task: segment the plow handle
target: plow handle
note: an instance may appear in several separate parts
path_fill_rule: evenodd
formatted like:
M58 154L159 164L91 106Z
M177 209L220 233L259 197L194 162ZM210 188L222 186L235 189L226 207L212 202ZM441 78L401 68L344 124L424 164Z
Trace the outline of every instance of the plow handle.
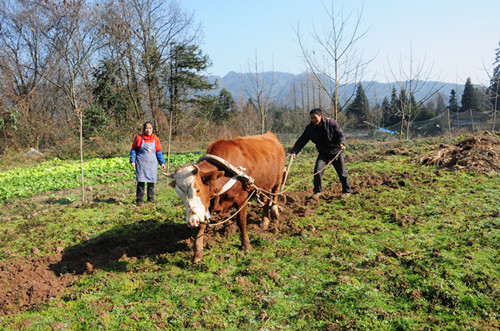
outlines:
M288 164L287 168L284 175L280 190L280 192L282 192L284 188L287 178L289 172L291 167L292 162L294 158L294 154L291 154L289 163Z

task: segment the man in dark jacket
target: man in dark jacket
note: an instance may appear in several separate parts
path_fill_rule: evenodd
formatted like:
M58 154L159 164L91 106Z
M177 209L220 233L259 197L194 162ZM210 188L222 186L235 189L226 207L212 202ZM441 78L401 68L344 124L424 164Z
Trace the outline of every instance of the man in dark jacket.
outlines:
M345 142L345 137L337 122L333 119L324 117L320 108L314 108L310 112L311 123L307 125L303 133L298 139L291 151L293 159L310 140L315 144L319 154L317 158L314 170L314 193L312 199L318 200L322 191L322 187L321 182L324 169L335 157L337 157L332 163L339 177L342 187L342 193L341 197L346 197L350 195L351 189L344 158Z

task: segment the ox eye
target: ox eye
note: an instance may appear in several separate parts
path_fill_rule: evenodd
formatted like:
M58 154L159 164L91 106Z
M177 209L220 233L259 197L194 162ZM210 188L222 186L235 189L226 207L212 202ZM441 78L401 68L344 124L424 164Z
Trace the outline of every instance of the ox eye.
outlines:
M196 193L199 193L200 191L200 189L198 189L197 188Z

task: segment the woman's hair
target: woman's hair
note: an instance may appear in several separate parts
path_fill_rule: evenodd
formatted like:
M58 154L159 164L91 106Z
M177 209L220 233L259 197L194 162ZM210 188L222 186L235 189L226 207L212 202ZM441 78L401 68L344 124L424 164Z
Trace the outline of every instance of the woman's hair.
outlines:
M152 126L154 128L153 124L149 121L148 121L144 123L142 129L143 133L145 131L146 127L148 124Z
M319 108L315 108L310 111L310 115L314 114L318 115L322 115L322 110Z

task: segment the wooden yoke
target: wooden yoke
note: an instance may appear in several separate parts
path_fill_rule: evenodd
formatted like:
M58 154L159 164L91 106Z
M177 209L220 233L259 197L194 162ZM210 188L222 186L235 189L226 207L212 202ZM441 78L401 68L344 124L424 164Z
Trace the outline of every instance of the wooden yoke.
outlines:
M224 159L220 157L213 155L209 154L205 154L196 162L199 162L205 160L220 166L233 173L233 175L244 180L244 181L248 182L249 185L253 185L254 181L254 179L250 176L244 173L244 168L240 167L236 167L234 166Z

